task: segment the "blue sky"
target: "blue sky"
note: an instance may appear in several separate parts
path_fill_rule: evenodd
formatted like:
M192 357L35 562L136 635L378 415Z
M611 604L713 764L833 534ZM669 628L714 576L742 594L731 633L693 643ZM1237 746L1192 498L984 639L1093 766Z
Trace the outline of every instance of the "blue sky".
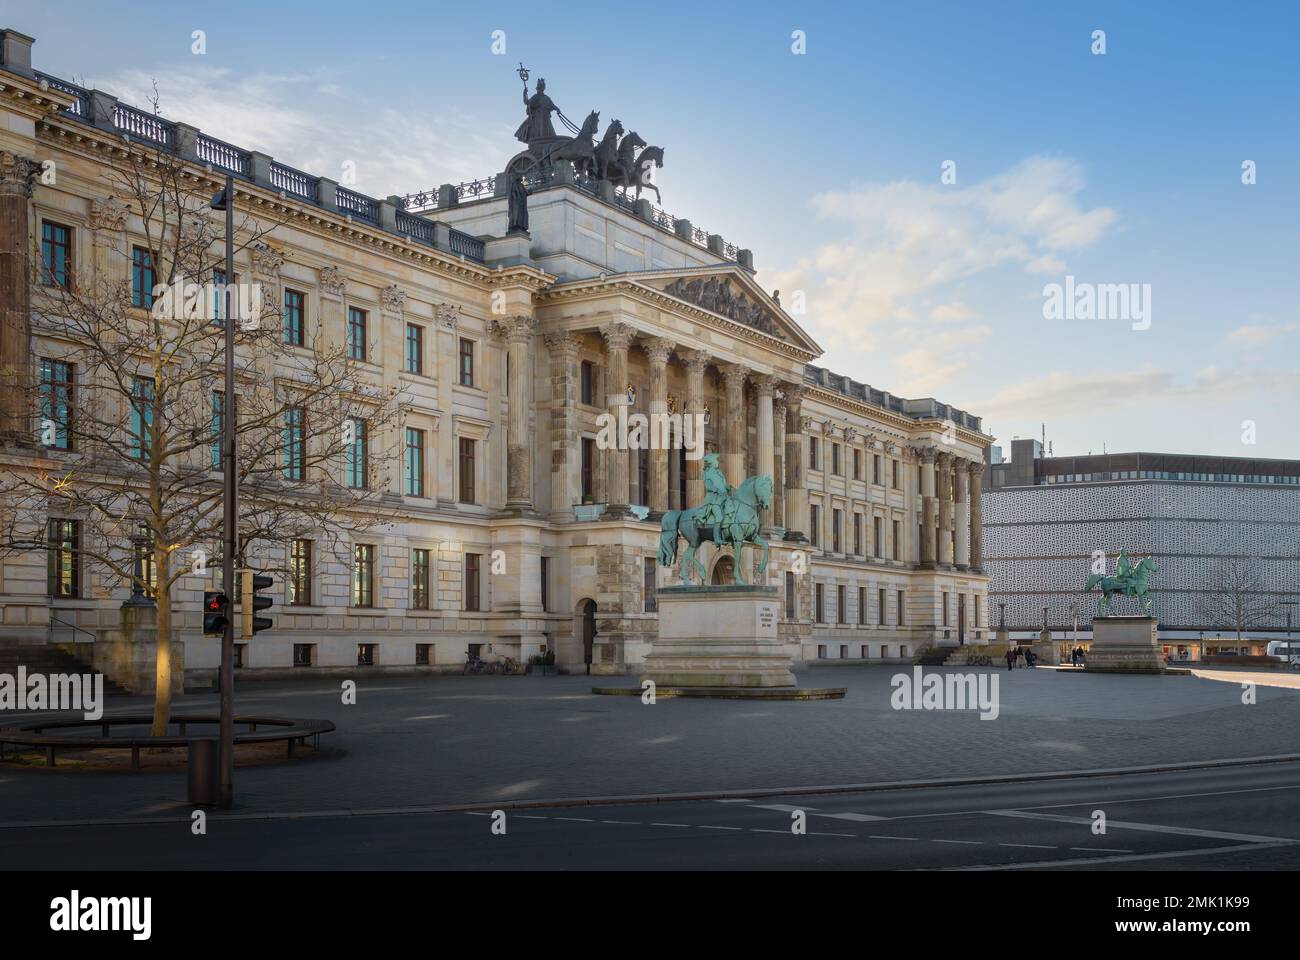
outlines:
M1300 11L1296 4L863 3L639 3L618 16L580 4L248 3L63 3L3 3L2 23L36 36L35 65L140 103L156 77L164 115L315 173L335 175L347 160L356 164L358 189L382 196L494 173L515 151L521 86L514 72L521 59L571 119L597 109L667 150L659 180L665 208L754 251L761 284L806 296L807 312L797 318L827 351L822 363L903 396L932 395L981 415L1000 442L1046 430L1057 454L1139 449L1267 457L1300 457L1300 293L1294 260L1300 245L1300 73L1294 48ZM1126 319L1045 320L1043 288L1068 276L1083 284L1151 284L1151 327L1139 331ZM1091 53L1093 30L1105 30L1106 54ZM492 31L505 30L505 55L492 54ZM193 30L206 31L206 54L192 53ZM1240 182L1245 160L1256 163L1257 183ZM795 29L806 34L806 54L790 50ZM956 183L940 182L944 161L955 163ZM1242 442L1245 422L1253 422L1255 443Z

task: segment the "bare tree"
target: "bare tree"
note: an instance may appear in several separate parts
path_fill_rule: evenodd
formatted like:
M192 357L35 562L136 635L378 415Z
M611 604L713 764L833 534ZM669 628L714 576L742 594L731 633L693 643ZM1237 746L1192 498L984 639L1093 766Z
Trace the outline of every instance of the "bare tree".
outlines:
M377 507L398 454L399 397L354 357L374 350L327 342L321 331L305 348L286 345L277 298L240 278L221 277L225 251L209 203L212 182L198 177L174 155L133 145L104 175L112 193L139 222L148 259L126 250L111 251L126 262L109 276L82 269L66 286L35 277L33 309L35 329L55 343L58 358L75 370L75 385L45 382L33 397L33 415L43 448L32 472L0 481L9 544L41 539L49 517L78 520L82 568L94 563L114 583L142 580L143 591L156 602L158 639L153 733L163 735L169 719L175 613L172 593L182 579L220 569L223 549L220 434L224 417L236 411L239 497L239 565L269 550L262 546L308 537L335 551L354 532L383 524ZM264 238L276 227L237 216L236 250L266 255ZM233 402L224 396L224 339L226 323L236 324L238 388ZM145 577L137 578L135 566L143 549ZM231 299L223 299L225 279L232 280Z
M1266 593L1258 558L1231 556L1219 559L1207 575L1200 597L1201 614L1207 624L1220 628L1225 626L1234 629L1240 645L1243 631L1272 622L1276 616L1277 601Z

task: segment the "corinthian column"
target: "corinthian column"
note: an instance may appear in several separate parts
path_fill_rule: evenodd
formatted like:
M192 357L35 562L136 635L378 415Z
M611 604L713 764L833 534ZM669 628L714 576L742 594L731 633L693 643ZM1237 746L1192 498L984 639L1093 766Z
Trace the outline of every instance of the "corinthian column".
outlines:
M628 515L630 498L629 481L629 454L623 441L622 431L628 414L627 379L628 350L634 334L633 328L627 323L613 322L601 330L607 345L607 411L616 428L616 441L613 447L606 450L607 474L607 516L620 517Z
M785 510L786 540L802 542L807 540L809 507L804 467L805 442L801 427L803 387L797 384L788 384L783 387L786 411L785 448Z
M937 562L942 566L951 566L953 562L953 543L952 539L953 521L952 482L952 455L945 452L939 452L936 456L938 485L937 494L939 511L937 536L938 540L938 549Z
M786 526L785 513L785 440L786 406L784 395L774 399L773 410L774 437L773 441L774 455L773 484L773 525L781 529Z
M648 503L651 510L662 513L669 509L668 494L668 476L669 440L667 424L667 362L675 346L673 342L665 338L652 338L644 345L650 360L650 429L648 438L651 442L649 454Z
M552 385L550 419L551 475L551 510L555 513L566 513L581 500L581 452L576 413L579 372L578 363L580 341L570 333L550 333L545 338L551 361L551 381Z
M921 486L922 510L920 556L920 566L932 569L936 563L936 530L937 522L935 450L931 447L921 448L918 454L922 465L922 481Z
M529 349L535 324L533 316L516 315L497 322L501 335L506 339L509 365L508 392L507 465L507 487L506 508L512 510L530 511L533 506L531 486L531 437L528 427L532 395L531 358Z
M984 467L983 462L970 462L968 466L970 493L970 569L975 572L983 573L982 542L982 474Z
M969 569L970 561L970 516L969 473L966 460L958 458L955 463L956 495L955 527L956 547L956 564L959 569L964 571Z
M32 346L30 292L31 288L30 253L31 243L29 210L33 184L41 171L41 163L6 151L0 154L0 440L34 446L36 438L31 429L29 414L32 387L31 366Z
M763 374L755 377L755 382L757 401L757 475L773 478L775 470L774 461L774 447L773 402L777 379L770 375ZM773 523L773 512L771 506L761 511L761 523L764 528L770 528Z
M704 429L702 425L696 430L695 423L701 423L705 403L704 396L704 372L709 360L708 352L700 350L689 350L681 355L686 371L687 390L684 410L686 417L691 418L691 425L683 428L691 431L692 442L699 445L695 452L688 451L686 464L687 476L686 502L681 505L683 510L700 506L704 500L703 475Z
M744 443L746 432L744 385L750 370L739 364L724 364L719 368L725 380L726 402L725 449L723 460L724 471L728 482L732 487L737 487L744 479Z

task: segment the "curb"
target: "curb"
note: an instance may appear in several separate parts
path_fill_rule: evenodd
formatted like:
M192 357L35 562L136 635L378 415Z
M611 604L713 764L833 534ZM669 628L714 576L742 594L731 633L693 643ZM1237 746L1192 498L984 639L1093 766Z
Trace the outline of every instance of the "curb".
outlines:
M832 785L814 785L652 794L617 795L598 797L534 799L369 809L345 808L330 810L277 813L210 814L211 818L220 821L298 820L486 811L659 803L894 791L911 789L1039 782L1052 780L1097 778L1280 763L1300 762L1300 753L1279 755L1121 767L1015 774ZM0 830L86 826L131 825L190 822L189 812L180 816L66 820L58 821L0 822ZM177 806L189 809L189 805L178 802Z

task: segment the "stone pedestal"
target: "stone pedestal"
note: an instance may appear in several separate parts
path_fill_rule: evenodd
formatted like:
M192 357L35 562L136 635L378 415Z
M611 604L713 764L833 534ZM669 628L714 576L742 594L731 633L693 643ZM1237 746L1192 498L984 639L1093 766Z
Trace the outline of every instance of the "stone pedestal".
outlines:
M1131 673L1164 673L1166 669L1161 645L1157 636L1157 620L1152 617L1115 617L1097 617L1093 622L1093 637L1086 659L1085 669L1090 672Z
M646 658L642 677L662 686L685 687L793 687L796 683L785 644L778 637L780 593L779 588L753 585L712 586L675 586L658 589L659 633Z
M1032 645L1032 651L1038 659L1039 663L1046 665L1060 665L1060 655L1058 646L1049 630L1044 630L1039 632L1038 639Z

